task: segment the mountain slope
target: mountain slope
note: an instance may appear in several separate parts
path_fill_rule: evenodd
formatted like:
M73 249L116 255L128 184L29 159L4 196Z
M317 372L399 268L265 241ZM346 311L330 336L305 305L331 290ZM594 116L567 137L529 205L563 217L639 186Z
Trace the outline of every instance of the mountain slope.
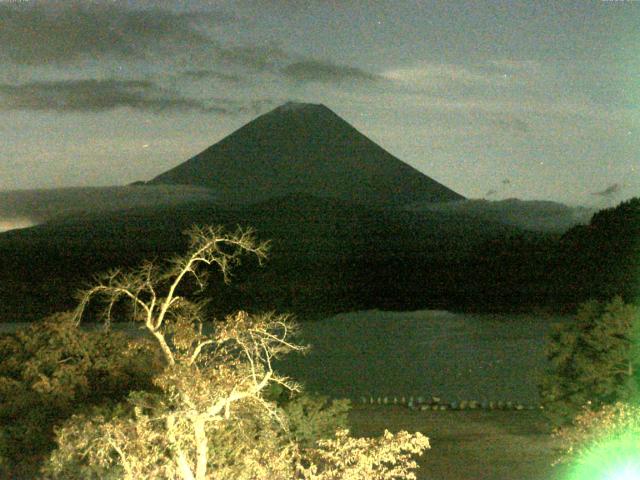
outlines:
M345 201L294 194L239 208L226 208L209 201L136 207L118 211L93 211L80 215L59 217L41 225L0 234L0 299L0 321L33 320L74 307L73 293L99 272L114 268L134 267L145 259L161 261L186 250L186 238L180 233L193 224L223 225L230 231L238 225L253 227L261 240L271 240L269 259L264 268L258 268L247 259L237 271L231 286L224 286L214 281L210 294L215 306L230 311L235 308L317 314L368 308L416 309L435 302L439 305L451 289L458 290L458 285L447 284L451 264L482 242L517 233L517 229L492 222L477 220L467 216L436 212L415 212L350 203Z
M287 103L257 118L194 157L151 180L151 184L184 184L204 186L212 189L221 203L254 203L270 198L299 193L322 197L331 197L364 204L402 205L419 201L448 201L464 199L460 195L399 160L363 135L324 105Z

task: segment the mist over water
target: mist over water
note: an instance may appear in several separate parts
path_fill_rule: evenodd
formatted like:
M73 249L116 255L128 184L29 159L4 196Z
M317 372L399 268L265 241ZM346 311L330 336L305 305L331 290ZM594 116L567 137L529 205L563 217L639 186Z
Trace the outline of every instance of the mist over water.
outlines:
M59 218L77 215L82 213L114 211L163 205L176 205L187 202L202 201L213 201L214 197L207 188L178 185L174 186L170 185L144 186L74 187L55 189L0 191L0 233L9 230L29 227Z
M26 217L15 217L13 218L0 218L0 233L5 232L11 230L25 228L33 226L38 223Z

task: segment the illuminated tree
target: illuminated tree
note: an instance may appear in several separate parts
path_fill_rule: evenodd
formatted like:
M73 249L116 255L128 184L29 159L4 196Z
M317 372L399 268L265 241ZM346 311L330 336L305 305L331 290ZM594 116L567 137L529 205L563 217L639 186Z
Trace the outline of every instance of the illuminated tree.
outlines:
M419 433L411 434L404 431L399 432L395 435L385 430L384 435L379 438L350 438L348 430L338 430L334 439L326 439L318 441L318 447L307 452L311 465L307 468L302 467L298 469L304 480L371 480L416 479L413 471L419 467L412 456L419 455L426 449L430 448L428 438Z
M161 369L149 342L132 342L125 335L100 329L89 332L80 330L70 313L59 313L11 334L5 334L0 337L0 478L34 478L41 463L55 446L53 428L66 420L74 413L92 406L114 404L123 400L131 390L151 388L152 375Z
M270 385L276 385L294 393L301 388L289 378L278 375L273 368L273 360L286 353L306 350L293 341L296 326L288 316L274 314L250 315L242 311L221 321L206 322L206 303L187 299L181 292L188 278L202 289L206 283L206 266L217 266L226 280L244 252L252 254L262 261L266 254L266 243L258 244L249 230L227 235L218 229L193 227L189 232L190 248L186 255L174 258L164 269L148 262L132 272L112 271L99 278L97 284L82 292L76 317L79 322L87 306L96 297L105 300L104 318L108 323L115 308L123 298L133 306L132 315L156 341L164 359L165 368L153 380L155 390L131 393L127 401L110 410L96 410L88 414L75 415L56 432L58 447L43 472L52 478L176 478L194 480L235 478L239 480L261 478L322 480L332 478L413 478L411 471L417 467L409 457L429 448L428 439L420 434L410 435L402 431L395 437L389 434L379 440L351 439L340 429L333 443L308 441L318 433L305 433L300 427L292 429L285 410L269 397ZM345 445L357 445L359 462L354 463L346 457ZM367 445L374 456L366 460Z
M607 304L591 301L581 305L573 322L557 326L551 335L546 354L550 364L540 384L540 391L546 415L555 426L568 425L586 404L593 411L605 405L611 405L618 401L630 401L637 397L640 389L640 358L639 354L640 312L633 304L625 304L621 298L617 297Z

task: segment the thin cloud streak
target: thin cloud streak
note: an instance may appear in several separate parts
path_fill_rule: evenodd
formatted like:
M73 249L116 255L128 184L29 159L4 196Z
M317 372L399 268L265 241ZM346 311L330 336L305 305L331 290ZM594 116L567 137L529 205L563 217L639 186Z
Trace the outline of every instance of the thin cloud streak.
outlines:
M174 110L187 111L191 110L208 111L207 107L200 101L184 97L172 91L160 88L150 81L142 80L84 80L39 81L16 85L4 84L0 86L0 94L4 98L0 103L0 110L32 110L64 112L99 112L124 107L157 112L165 110Z
M275 46L241 45L224 45L218 42L210 48L216 60L223 65L236 65L256 71L264 71L268 72L277 70L278 65L286 61L290 58L289 54L280 48Z
M603 191L593 192L592 195L593 195L605 197L611 197L617 194L621 191L623 187L619 183L615 183L602 190Z
M470 118L476 122L503 130L525 134L529 133L531 129L529 123L514 115L507 113L485 112L477 110L471 110L469 113Z
M185 71L180 74L183 77L195 80L219 80L232 83L237 83L241 81L240 75L234 74L230 74L211 70L201 69L195 70L189 70Z
M292 63L280 71L287 77L292 80L302 82L310 82L339 83L345 81L377 81L383 78L365 71L359 68L355 67L334 64L329 62L314 60L303 60Z
M434 64L423 64L407 67L402 67L386 71L383 76L391 80L408 86L419 87L445 87L449 86L453 83L462 84L475 84L479 83L484 84L491 83L493 77L501 77L497 73L484 70L475 69L471 66L459 64Z
M167 111L210 113L225 115L233 115L245 113L259 113L266 107L274 104L275 100L267 99L242 100L219 98L212 98L203 100L185 97L175 91L161 88L149 80L126 80L108 79L106 80L73 80L32 82L18 85L0 84L0 110L46 111L65 112L100 112L123 108L128 108L156 113Z

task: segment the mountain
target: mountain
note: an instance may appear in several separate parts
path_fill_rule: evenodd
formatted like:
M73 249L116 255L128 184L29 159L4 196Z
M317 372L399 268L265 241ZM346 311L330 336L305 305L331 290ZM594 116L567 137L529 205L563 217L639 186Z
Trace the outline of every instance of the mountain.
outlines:
M0 321L35 320L55 312L75 308L74 291L91 281L95 274L109 269L134 267L145 259L161 262L185 251L188 242L181 232L192 225L221 225L232 231L239 225L254 228L259 239L270 241L269 262L260 269L246 258L229 286L224 286L216 275L212 275L212 289L205 294L214 299L212 303L223 314L238 308L256 311L280 311L313 316L367 308L416 309L432 305L443 307L448 296L461 290L460 285L452 282L450 270L480 243L519 233L517 228L460 214L409 211L404 209L357 204L334 198L321 198L303 194L291 194L248 205L225 207L206 199L188 202L138 206L121 210L95 210L59 216L37 226L0 233Z
M189 160L151 180L149 184L182 184L209 187L220 203L253 203L297 193L320 197L330 197L357 203L375 205L402 205L423 201L433 202L463 200L462 196L398 159L370 140L324 105L289 102L255 119Z

